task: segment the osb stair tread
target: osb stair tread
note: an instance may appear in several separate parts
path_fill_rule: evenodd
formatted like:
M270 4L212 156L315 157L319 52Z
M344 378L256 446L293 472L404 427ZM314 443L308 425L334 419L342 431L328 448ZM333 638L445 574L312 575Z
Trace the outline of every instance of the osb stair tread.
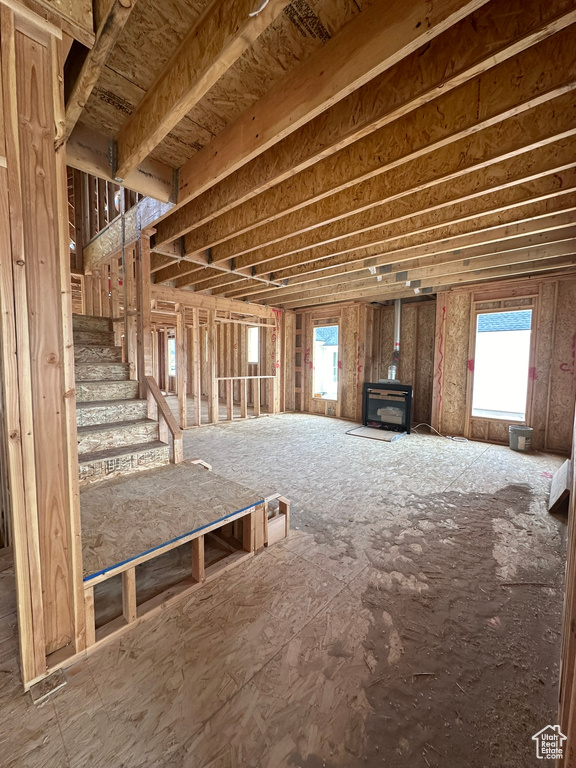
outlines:
M84 577L94 575L205 528L259 503L264 499L262 495L203 468L185 462L178 465L172 464L87 486L81 489L81 504Z
M105 407L107 408L112 407L130 406L139 403L143 403L147 401L139 398L128 398L126 399L86 401L78 402L76 408L79 409L85 409Z
M152 450L157 450L165 447L168 452L169 446L164 442L157 440L135 444L127 446L115 447L108 449L83 454L79 454L78 458L81 465L99 461L110 460L120 457L147 451Z
M96 380L88 379L77 379L76 382L77 385L88 385L92 386L97 385L110 385L119 384L124 385L129 383L138 385L136 381L129 379L100 379Z
M77 429L78 434L95 433L105 431L119 431L124 429L128 429L132 427L144 425L154 425L158 423L155 420L146 418L147 419L141 419L127 420L115 422L108 422L103 424L82 426ZM124 403L128 401L120 401Z

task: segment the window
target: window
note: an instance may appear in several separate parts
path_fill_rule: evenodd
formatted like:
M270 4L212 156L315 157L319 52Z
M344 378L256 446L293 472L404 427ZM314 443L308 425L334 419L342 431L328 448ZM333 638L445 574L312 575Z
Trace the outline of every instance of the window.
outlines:
M176 377L176 342L175 338L169 338L168 342L169 346L168 350L169 356L169 377Z
M247 362L250 364L257 364L259 361L259 327L249 327L248 330L247 344L248 348L248 358Z
M317 398L337 400L338 382L338 325L318 327L314 329L313 362L313 396Z
M526 419L527 396L529 375L532 310L481 313L477 314L473 383L472 416L522 422Z

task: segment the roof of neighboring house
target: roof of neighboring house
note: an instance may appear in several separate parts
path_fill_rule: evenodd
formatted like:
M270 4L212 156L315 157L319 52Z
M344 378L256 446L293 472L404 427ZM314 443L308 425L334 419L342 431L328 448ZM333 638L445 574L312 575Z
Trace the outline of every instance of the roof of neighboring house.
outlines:
M521 311L499 312L478 315L478 332L518 331L531 329L531 322L532 310L519 310Z
M338 326L324 326L315 328L315 341L322 341L328 346L336 346L338 343Z

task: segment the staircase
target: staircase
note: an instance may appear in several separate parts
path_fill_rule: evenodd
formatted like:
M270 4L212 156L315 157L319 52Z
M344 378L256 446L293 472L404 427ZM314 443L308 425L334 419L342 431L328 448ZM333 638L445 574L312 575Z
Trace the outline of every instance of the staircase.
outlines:
M122 349L115 345L110 318L73 315L79 466L80 483L92 482L120 474L128 474L138 470L159 466L169 462L169 446L159 440L159 423L147 417L147 401L138 397L138 382L129 379L129 365L122 362Z

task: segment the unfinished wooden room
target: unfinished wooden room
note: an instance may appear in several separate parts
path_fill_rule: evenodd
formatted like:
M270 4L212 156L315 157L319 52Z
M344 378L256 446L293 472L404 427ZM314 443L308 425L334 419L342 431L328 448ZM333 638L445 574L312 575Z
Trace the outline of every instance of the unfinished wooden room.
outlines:
M576 767L576 0L0 0L0 768L485 768Z

